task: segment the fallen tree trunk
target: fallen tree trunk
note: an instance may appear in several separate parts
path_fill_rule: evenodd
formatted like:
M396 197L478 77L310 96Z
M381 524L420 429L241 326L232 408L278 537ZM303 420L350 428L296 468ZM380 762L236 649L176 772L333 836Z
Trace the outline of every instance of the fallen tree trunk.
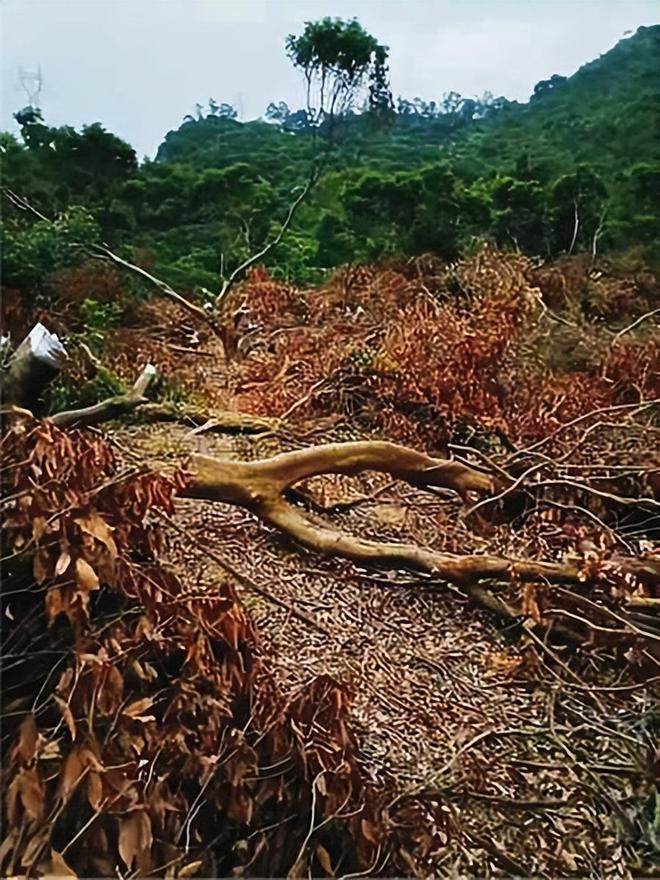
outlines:
M361 539L313 522L285 499L284 491L300 480L327 473L354 475L369 470L385 473L419 487L440 487L454 490L467 502L472 491L482 495L496 489L493 478L462 463L435 458L392 443L367 441L320 446L282 454L269 459L251 462L226 461L198 455L192 457L190 463L192 474L183 496L235 504L251 510L265 523L274 527L305 548L324 555L342 557L357 563L423 572L453 583L464 584L483 579L539 581L577 583L584 579L578 567L567 564L517 560L504 557L481 555L456 556L405 544L383 543Z
M133 386L127 393L114 396L91 406L74 410L60 412L51 416L50 420L59 428L82 427L93 426L108 420L117 418L147 402L146 391L158 372L152 364L147 364Z

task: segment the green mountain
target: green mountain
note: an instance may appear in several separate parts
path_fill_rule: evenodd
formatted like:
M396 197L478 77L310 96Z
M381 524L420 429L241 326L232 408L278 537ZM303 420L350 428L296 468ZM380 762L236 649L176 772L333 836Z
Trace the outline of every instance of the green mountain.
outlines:
M537 91L526 105L514 105L489 119L487 124L476 123L467 134L464 143L466 157L482 163L485 171L495 160L510 164L525 149L536 161L545 163L551 172L558 173L573 164L586 163L614 179L636 162L657 162L660 158L660 32L659 26L643 27L596 60L585 65L569 78L555 82L551 79L537 85Z
M266 261L274 274L299 282L316 282L342 262L368 262L396 254L435 253L454 260L484 238L546 258L567 252L637 250L648 262L660 261L660 75L660 26L643 28L567 78L555 75L537 84L528 103L522 104L485 94L481 99L465 99L451 91L436 102L399 99L394 111L385 121L367 112L342 117L332 141L310 130L306 113L281 104L268 106L267 121L238 122L231 107L213 102L166 135L154 160L138 165L134 150L97 124L82 129L49 127L31 107L16 115L22 125L22 141L0 133L4 184L30 198L39 209L51 215L76 207L78 213L62 219L61 230L84 228L87 239L97 234L114 245L151 253L150 263L172 283L190 289L217 289L220 270L229 271L275 235L316 156L323 155L323 175L298 212L288 233ZM5 224L5 280L15 286L26 285L70 260L71 249L50 232L37 241L21 225L26 218L12 215Z
M305 210L301 247L309 269L352 259L372 259L398 250L413 251L429 248L452 258L472 237L494 236L502 246L514 244L528 251L550 254L570 249L576 202L581 225L573 248L590 248L603 218L599 241L602 248L622 248L651 242L657 235L660 146L660 26L643 28L567 78L555 76L538 83L526 105L487 95L481 100L466 100L452 92L436 103L400 100L389 125L375 126L367 113L345 118L328 162L329 169L316 200L316 211ZM284 199L292 184L304 178L315 146L302 111L291 112L280 104L277 125L260 120L246 123L213 115L189 120L166 136L157 153L156 165L187 164L196 169L225 168L244 162L277 191L276 202ZM453 178L437 173L440 163Z
M401 168L438 160L439 151L476 175L487 173L497 164L500 169L512 166L525 149L539 162L545 162L549 171L557 173L579 163L589 163L603 172L620 171L636 161L657 161L660 156L660 25L642 28L596 60L586 64L568 78L554 76L538 84L527 105L495 98L465 102L451 111L452 104L399 101L403 111L396 114L389 128L375 130L366 115L354 115L344 125L338 152L353 164L380 162L387 166ZM285 169L309 154L309 134L302 125L287 128L287 117L279 125L258 121L241 123L234 119L209 115L196 120L189 116L180 128L167 134L157 153L157 162L187 162L199 167L221 167L239 161L254 163L268 176L284 176ZM301 116L303 110L288 114L288 119Z

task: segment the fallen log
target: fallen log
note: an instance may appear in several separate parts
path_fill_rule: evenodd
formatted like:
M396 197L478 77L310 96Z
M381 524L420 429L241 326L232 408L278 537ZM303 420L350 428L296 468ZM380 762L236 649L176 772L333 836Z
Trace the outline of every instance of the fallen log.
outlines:
M117 418L147 402L146 391L157 374L156 368L151 364L147 364L133 386L127 393L111 397L91 406L74 410L62 411L50 416L50 420L60 428L83 427L90 427L111 419Z
M435 458L396 444L378 441L366 441L319 446L281 454L269 459L247 462L217 459L199 455L192 456L190 462L191 478L180 495L239 505L254 512L262 521L288 536L297 544L322 555L343 557L357 563L426 573L455 584L467 584L484 579L579 583L584 579L580 569L572 564L528 561L485 555L456 556L405 544L376 542L355 537L330 527L313 522L285 499L284 492L298 481L322 474L332 473L354 475L370 470L386 473L417 487L439 487L454 490L467 502L470 493L485 494L494 490L495 483L492 477L459 462Z

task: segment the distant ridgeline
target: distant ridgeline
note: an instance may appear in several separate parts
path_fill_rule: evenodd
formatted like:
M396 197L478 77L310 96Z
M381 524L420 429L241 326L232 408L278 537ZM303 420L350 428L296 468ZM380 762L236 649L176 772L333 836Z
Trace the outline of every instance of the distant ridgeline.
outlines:
M389 255L433 252L452 260L484 238L543 258L568 253L634 250L649 263L660 264L660 75L660 26L642 28L569 78L556 75L537 84L527 105L486 94L481 99L465 99L451 91L436 102L398 100L390 116L376 119L368 112L346 115L334 126L333 137L311 129L306 112L271 103L263 120L241 123L232 107L212 100L165 137L154 160L139 165L132 150L97 124L81 130L49 128L36 114L18 114L24 141L0 134L5 184L25 195L50 215L80 205L87 211L68 211L59 221L65 237L71 225L118 245L127 244L152 252L158 269L170 282L190 288L216 290L220 265L226 272L275 234L315 157L323 156L323 175L299 211L291 230L267 259L274 274L302 283L319 281L332 267L348 262L370 262ZM27 232L8 219L5 223L5 276L14 287L27 283L25 276L58 267L38 264L49 251L43 242L31 243Z

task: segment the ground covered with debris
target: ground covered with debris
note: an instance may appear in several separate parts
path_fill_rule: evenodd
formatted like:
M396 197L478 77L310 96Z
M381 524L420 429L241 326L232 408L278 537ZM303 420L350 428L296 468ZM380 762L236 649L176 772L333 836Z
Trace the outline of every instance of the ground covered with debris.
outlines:
M572 646L539 643L516 627L504 628L455 588L421 578L359 569L342 560L324 560L305 553L237 507L182 499L177 504L176 530L168 530L167 558L196 589L238 572L240 597L253 618L278 682L291 697L323 673L347 685L351 696L350 718L358 737L360 759L368 775L396 801L412 795L439 805L445 828L438 828L437 817L417 832L434 843L416 869L446 876L487 876L502 872L520 875L653 876L653 854L658 841L656 794L653 787L658 681L635 680L606 650L578 657ZM347 512L335 513L343 528L356 534L444 547L448 538L438 530L458 504L370 474L361 480L318 477L315 489L326 505L359 502ZM143 426L122 431L116 439L136 456L161 468L193 451L220 457L254 458L280 451L278 440L220 436L176 425L170 429Z

